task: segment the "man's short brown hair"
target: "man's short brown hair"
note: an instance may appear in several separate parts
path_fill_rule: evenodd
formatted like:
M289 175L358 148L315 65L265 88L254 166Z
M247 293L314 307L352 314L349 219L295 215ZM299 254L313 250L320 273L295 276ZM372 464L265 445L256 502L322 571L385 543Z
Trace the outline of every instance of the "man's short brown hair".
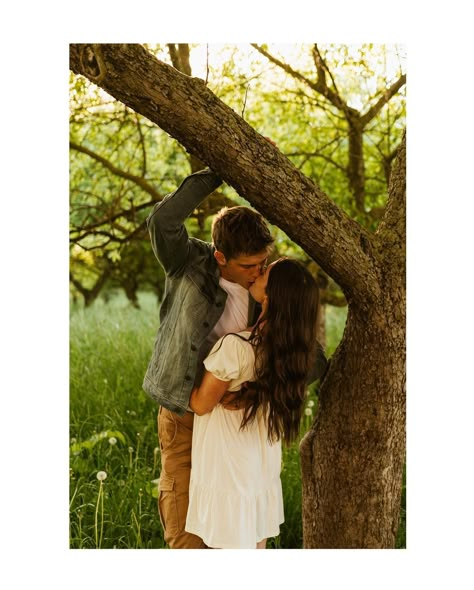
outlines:
M262 215L258 212L248 207L242 206L236 206L231 208L225 207L219 211L213 219L212 228L212 240L217 250L223 253L227 260L243 255L253 255L261 252L265 250L270 253L274 240L266 223Z

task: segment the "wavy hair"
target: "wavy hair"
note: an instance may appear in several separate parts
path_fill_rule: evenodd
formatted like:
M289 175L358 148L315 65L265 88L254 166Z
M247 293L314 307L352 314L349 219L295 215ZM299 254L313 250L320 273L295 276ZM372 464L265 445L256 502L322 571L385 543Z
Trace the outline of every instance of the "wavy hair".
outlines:
M293 259L285 258L276 262L269 271L266 293L268 297L268 307L253 330L249 339L255 348L255 368L256 382L242 392L244 397L244 416L240 428L244 428L255 419L258 409L262 408L268 428L268 440L273 441L282 439L288 444L297 438L304 405L307 377L315 361L317 346L316 329L319 299L319 292L315 279L302 263Z

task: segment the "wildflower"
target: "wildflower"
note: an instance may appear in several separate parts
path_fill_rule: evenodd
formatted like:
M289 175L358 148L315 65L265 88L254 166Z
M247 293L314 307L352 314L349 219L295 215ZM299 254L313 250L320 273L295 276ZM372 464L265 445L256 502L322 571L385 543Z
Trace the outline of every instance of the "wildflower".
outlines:
M304 413L305 413L306 416L312 416L312 412L311 408L306 408Z
M104 471L99 471L96 476L97 478L100 482L104 481L107 477L107 473Z
M110 437L108 440L109 444L111 445L115 445L117 443L117 439L114 437Z
M314 406L314 402L313 400L309 400L307 406L310 408Z

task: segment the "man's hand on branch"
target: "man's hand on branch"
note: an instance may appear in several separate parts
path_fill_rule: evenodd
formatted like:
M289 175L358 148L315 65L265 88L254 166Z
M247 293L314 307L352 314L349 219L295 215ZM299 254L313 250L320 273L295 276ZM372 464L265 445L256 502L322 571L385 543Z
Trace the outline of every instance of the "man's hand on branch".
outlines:
M278 147L276 143L273 140L266 136L262 136L273 145L276 147Z

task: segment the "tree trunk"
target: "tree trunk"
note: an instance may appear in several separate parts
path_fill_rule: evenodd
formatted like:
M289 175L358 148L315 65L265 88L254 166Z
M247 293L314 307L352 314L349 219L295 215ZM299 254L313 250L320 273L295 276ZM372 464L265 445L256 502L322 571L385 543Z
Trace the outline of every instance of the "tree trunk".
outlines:
M404 351L403 335L395 328L398 338L392 336L393 320L387 320L387 310L373 310L370 316L350 308L343 340L332 359L329 371L320 391L320 402L314 424L301 443L301 456L303 499L302 505L304 546L322 548L383 548L394 547L398 527L402 479L405 456ZM379 324L380 328L369 328Z
M405 450L405 224L404 210L405 196L405 141L404 137L395 169L392 174L385 216L374 238L375 256L379 263L380 280L382 295L368 310L350 302L343 339L331 360L330 368L320 390L320 401L314 423L300 445L302 476L303 504L302 508L304 546L318 548L392 548L395 544L399 520Z
M316 330L317 339L321 345L325 350L326 346L326 304L320 303L318 311L317 332Z
M71 45L70 64L73 71L86 76L119 100L157 124L208 165L265 216L305 250L342 289L349 307L346 329L321 388L321 401L314 424L302 443L304 546L309 548L324 547L394 547L400 504L405 446L404 422L405 418L404 384L405 286L404 280L405 246L404 138L396 172L392 173L387 208L376 234L371 234L351 219L309 179L294 167L290 161L212 93L201 80L187 76L158 60L139 45Z

